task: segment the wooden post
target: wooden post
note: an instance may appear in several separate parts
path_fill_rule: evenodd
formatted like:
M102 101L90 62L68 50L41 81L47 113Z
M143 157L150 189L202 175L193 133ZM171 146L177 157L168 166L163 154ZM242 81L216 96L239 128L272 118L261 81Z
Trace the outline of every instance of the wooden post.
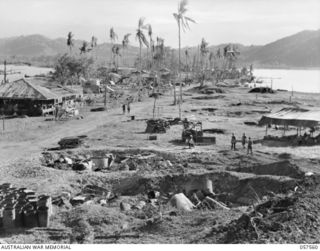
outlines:
M267 123L266 128L265 135L267 136L268 129L268 125Z
M3 114L2 118L3 122L3 133L5 130L5 116Z
M106 107L107 99L106 100L107 87L105 87L104 94L104 107Z

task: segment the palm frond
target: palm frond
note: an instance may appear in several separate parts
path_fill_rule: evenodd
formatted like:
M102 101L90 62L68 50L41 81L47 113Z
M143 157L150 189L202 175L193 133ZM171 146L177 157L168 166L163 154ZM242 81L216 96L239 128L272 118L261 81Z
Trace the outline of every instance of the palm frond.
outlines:
M149 37L152 37L153 32L152 27L149 23L148 26L148 33Z
M188 22L196 23L197 22L193 19L189 17L184 17L187 21Z

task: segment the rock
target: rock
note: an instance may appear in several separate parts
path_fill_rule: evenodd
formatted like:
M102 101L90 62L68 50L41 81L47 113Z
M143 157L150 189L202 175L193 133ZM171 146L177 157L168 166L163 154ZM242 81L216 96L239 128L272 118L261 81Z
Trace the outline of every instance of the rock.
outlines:
M154 199L159 197L160 196L160 192L156 191L149 191L147 195L148 195L148 199Z
M64 163L65 161L68 165L72 165L73 162L71 158L65 157L64 158Z
M127 211L131 210L131 205L128 203L122 201L120 204L120 207L121 211Z
M64 199L70 200L71 198L71 194L68 192L62 192L61 195L61 197L66 198Z
M143 201L139 201L137 205L134 206L135 209L139 209L139 210L143 209L143 208L146 204L147 203Z
M101 206L105 206L107 204L107 200L103 199L101 199L99 203L100 203Z

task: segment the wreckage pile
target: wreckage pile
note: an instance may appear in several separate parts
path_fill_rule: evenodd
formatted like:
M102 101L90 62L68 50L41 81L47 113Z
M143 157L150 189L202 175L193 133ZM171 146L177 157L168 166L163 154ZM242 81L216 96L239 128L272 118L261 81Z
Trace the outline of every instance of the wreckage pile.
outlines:
M147 133L166 133L166 130L170 128L170 124L167 120L161 119L150 119L148 120L147 121L147 127L145 131Z
M151 119L147 120L147 127L145 131L147 133L166 133L166 130L170 128L170 126L179 124L181 120L179 119L181 118L166 118L162 119Z
M113 154L106 154L103 156L96 157L92 157L88 155L74 155L70 154L62 153L42 152L43 158L41 159L44 165L50 167L57 169L64 170L69 170L71 169L77 171L100 171L104 169L107 169L111 167L113 163L115 158Z
M50 217L52 214L52 204L50 196L44 195L36 196L34 191L30 190L26 188L14 188L10 183L5 183L0 186L0 228L7 229L12 229L16 227L25 227L29 228L36 227L48 227L50 223Z
M85 154L78 154L70 152L66 153L61 151L62 152L43 152L42 155L41 161L43 165L49 167L62 170L89 171L100 171L104 172L117 171L149 171L159 169L173 168L173 163L154 153L148 152L143 152L136 154L132 154L124 152L111 152L107 153L101 152L92 152Z
M85 136L80 136L76 137L67 137L60 139L60 141L58 143L61 149L75 148L80 146L83 142L83 138L87 137Z

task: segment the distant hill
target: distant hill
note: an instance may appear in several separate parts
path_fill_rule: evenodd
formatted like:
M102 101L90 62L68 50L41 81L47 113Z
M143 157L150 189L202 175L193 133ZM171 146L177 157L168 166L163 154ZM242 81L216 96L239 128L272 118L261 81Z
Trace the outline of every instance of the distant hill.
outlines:
M240 63L247 64L253 63L255 66L266 67L320 67L320 30L315 31L303 31L293 35L281 39L263 46L245 46L237 43L241 55L239 59ZM57 56L69 52L67 47L65 38L51 39L45 37L41 35L30 35L28 36L22 36L0 39L0 60L6 59L11 62L29 62L33 64L44 65L52 65ZM107 43L103 43L98 45L90 54L100 62L106 62L110 61L111 55L111 44ZM133 63L139 52L139 48L131 46L126 50L121 52L129 65ZM75 40L74 53L78 53L82 42L81 40ZM209 46L209 50L214 50L224 45ZM196 51L195 47L191 50Z
M320 30L315 31L303 31L293 35L281 39L258 48L253 48L251 51L250 49L243 52L242 59L246 62L252 62L261 65L277 66L298 67L320 67Z

